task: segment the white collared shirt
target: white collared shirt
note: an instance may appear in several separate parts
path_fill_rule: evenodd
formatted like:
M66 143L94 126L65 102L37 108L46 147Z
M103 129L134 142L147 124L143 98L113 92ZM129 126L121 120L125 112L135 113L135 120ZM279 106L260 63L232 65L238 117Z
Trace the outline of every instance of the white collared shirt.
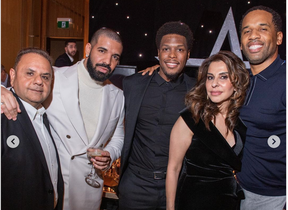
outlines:
M50 175L54 190L54 208L56 207L58 198L57 186L58 178L58 166L55 147L54 147L52 139L43 121L43 116L46 111L44 107L43 107L39 109L38 110L28 103L20 99L23 104L28 115L32 123L37 135L41 145L46 161Z

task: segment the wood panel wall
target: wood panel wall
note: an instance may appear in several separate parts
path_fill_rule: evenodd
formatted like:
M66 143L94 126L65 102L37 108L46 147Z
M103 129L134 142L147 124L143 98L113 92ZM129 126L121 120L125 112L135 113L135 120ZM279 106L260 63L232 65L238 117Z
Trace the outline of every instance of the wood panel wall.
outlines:
M78 40L84 40L84 43L88 42L88 32L89 28L84 28L89 26L89 0L1 0L1 62L8 71L12 67L13 67L16 56L20 49L27 47L36 47L47 50L47 38L54 38L61 39L74 38ZM72 18L73 22L72 28L66 29L57 29L57 19L62 17ZM83 48L78 50L83 52Z
M24 36L22 28L23 27L22 14L22 0L1 0L1 62L5 67L7 71L14 65L15 58L20 48L22 48L24 40Z
M66 37L80 38L83 39L84 23L84 12L85 0L49 0L48 3L47 9L49 12L47 20L47 37L53 38ZM57 28L57 18L72 18L73 21L73 25L71 29L61 29Z

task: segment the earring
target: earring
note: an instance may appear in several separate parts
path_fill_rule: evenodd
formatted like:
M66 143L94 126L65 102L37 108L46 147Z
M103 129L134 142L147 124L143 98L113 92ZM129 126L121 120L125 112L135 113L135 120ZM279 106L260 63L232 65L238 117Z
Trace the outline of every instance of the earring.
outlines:
M207 100L209 100L209 97L207 93Z
M86 54L86 57L87 59L89 55Z

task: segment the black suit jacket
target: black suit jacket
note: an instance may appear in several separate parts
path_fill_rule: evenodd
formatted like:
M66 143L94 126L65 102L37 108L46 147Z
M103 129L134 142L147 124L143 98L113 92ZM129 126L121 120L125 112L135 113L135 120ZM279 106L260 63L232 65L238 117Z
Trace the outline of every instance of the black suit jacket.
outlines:
M8 120L4 114L1 114L1 194L1 205L2 209L9 210L54 210L54 192L53 187L49 173L48 168L42 148L31 121L23 105L17 96L16 97L22 112L18 116L16 121ZM58 195L58 203L55 209L62 210L64 186L61 172L59 159L56 147L53 139L51 136L57 154L58 170L58 183L57 187ZM11 142L6 140L12 135L16 136L20 142L16 148L12 148L7 145Z
M56 67L70 66L73 65L73 61L72 63L71 61L67 54L65 53L61 55L56 59L55 64Z
M124 78L123 83L123 88L125 99L125 136L123 148L121 154L120 178L119 184L120 186L122 175L125 171L128 165L128 159L130 155L132 143L134 135L134 131L136 126L137 118L141 105L144 96L148 86L152 78L152 77L147 74L143 76L137 73L133 75ZM186 83L187 88L187 92L196 84L196 80L184 74L184 80ZM153 75L157 73L159 71L153 71ZM179 103L183 103L180 100ZM184 108L184 103L183 106Z

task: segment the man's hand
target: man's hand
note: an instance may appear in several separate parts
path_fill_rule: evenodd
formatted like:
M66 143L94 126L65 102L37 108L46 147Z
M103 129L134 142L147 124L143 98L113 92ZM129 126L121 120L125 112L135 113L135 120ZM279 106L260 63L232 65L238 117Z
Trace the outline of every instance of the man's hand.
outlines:
M107 151L101 151L101 156L96 156L95 158L91 158L91 162L92 161L95 168L98 169L103 170L107 170L110 166L111 160L110 153Z
M149 73L150 77L152 74L160 65L156 64L158 65L155 65L151 67L149 67L145 69L138 72L138 73L142 73L142 75L146 75L144 74Z
M19 105L16 99L12 93L12 92L8 90L4 87L1 87L1 115L3 112L10 121L11 119L15 121L17 118L17 114L20 113L21 113L21 111L19 107Z

